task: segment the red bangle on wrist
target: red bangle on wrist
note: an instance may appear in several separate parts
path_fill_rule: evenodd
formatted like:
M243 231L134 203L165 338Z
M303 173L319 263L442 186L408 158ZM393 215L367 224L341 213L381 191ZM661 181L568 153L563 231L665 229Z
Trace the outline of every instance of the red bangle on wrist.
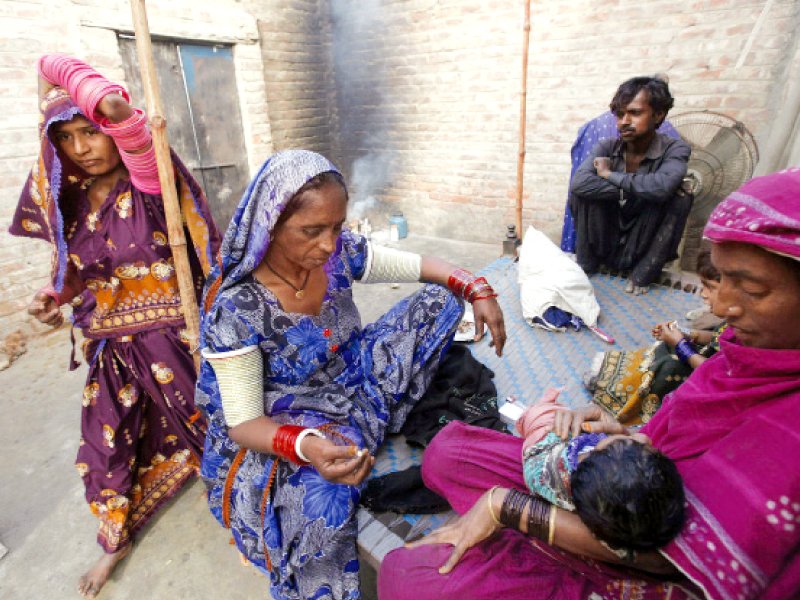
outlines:
M448 288L456 295L471 303L478 300L498 297L491 286L484 277L476 277L471 273L462 269L456 269L450 276L448 280Z
M448 278L448 288L456 295L463 298L466 287L474 278L472 274L462 269L455 269Z
M276 432L273 438L272 444L274 453L299 465L309 464L300 459L296 451L296 442L299 435L306 427L295 425L281 425Z

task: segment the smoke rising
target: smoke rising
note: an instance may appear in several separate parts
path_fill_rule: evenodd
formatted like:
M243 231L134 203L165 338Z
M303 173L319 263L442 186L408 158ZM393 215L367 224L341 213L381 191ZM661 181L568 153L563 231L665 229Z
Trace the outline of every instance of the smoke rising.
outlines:
M330 3L333 41L333 53L339 121L339 139L343 165L349 164L349 184L350 198L349 219L361 219L380 208L379 195L391 182L395 160L389 146L393 116L389 111L384 92L387 88L386 63L380 33L384 27L380 0L362 0L351 2L334 0Z
M377 200L375 194L385 187L390 180L391 164L390 154L383 152L373 152L355 160L352 164L350 182L350 192L351 200L348 212L350 219L360 219L368 215L370 211L377 206Z

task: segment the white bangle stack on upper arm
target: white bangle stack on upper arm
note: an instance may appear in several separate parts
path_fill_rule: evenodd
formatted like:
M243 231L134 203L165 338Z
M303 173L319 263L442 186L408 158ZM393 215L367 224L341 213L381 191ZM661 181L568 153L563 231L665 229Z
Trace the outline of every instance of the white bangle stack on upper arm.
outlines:
M418 254L385 247L367 242L367 262L364 273L360 279L361 283L405 283L418 282L420 278L422 257Z
M204 349L202 355L214 370L219 387L225 421L229 428L264 415L263 384L263 361L259 346L254 345L231 351L215 353Z

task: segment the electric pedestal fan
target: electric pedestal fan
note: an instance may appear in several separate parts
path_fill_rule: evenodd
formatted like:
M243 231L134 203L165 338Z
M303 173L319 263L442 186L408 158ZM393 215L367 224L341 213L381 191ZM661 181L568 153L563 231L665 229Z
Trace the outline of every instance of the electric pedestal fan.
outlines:
M685 141L690 144L692 150L685 183L694 195L694 201L683 238L680 267L684 270L694 271L702 237L702 231L713 209L718 203L750 178L758 160L758 149L753 137L743 124L726 115L709 111L697 111L679 114L668 119Z

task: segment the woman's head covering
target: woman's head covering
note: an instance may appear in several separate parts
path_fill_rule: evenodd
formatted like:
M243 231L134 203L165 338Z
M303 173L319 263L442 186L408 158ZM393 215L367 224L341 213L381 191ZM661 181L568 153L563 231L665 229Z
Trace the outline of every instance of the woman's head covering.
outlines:
M63 155L52 137L55 124L69 121L78 116L86 118L64 89L57 87L48 93L41 103L42 118L39 125L40 152L23 188L9 232L13 235L43 239L52 243L55 249L52 268L53 283L57 291L62 288L66 269L67 253L63 232L64 226L60 202L62 193L66 185L82 183L87 177L84 171Z
M331 162L320 154L305 150L288 150L277 153L268 159L248 186L224 235L218 262L214 267L209 278L203 305L208 312L219 292L232 286L254 270L263 259L269 246L273 229L280 215L289 201L301 187L314 177L325 172L340 173Z
M68 187L77 188L88 183L92 178L62 153L54 137L55 125L80 117L87 118L99 131L99 126L83 114L64 89L55 86L41 102L41 118L39 128L40 151L21 193L9 232L13 235L43 239L53 244L51 280L56 291L62 291L67 269L68 255L64 229L65 214L75 210L66 200L72 197L64 193ZM203 274L207 274L219 244L219 236L202 190L176 154L171 152L181 209L184 215L195 215L200 218L187 218L187 225Z
M712 213L704 231L704 236L713 242L739 242L759 246L771 252L800 261L800 168L793 168L750 180L720 203Z

